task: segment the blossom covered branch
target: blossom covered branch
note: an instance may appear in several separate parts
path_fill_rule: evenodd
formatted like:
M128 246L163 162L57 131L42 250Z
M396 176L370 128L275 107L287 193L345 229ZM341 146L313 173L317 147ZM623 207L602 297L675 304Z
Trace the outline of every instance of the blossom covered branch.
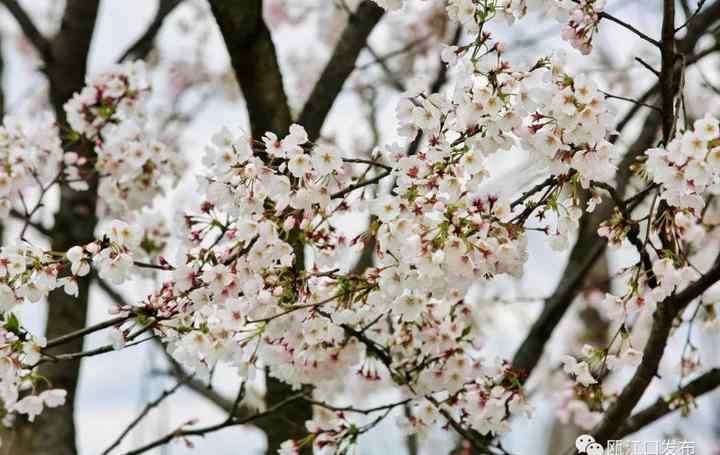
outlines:
M619 328L607 347L585 346L582 355L561 357L573 412L600 442L633 429L650 414L630 415L655 375L674 326L685 310L720 280L718 263L702 271L694 265L693 253L715 227L705 223L706 210L720 190L720 126L714 114L681 123L677 117L681 57L676 54L674 12L668 10L659 42L603 11L602 1L543 2L535 8L564 18L563 36L584 54L590 52L602 18L620 23L661 50L660 107L649 104L656 88L635 103L652 107L652 120L628 156L641 158L634 169L644 188L626 197L630 171L615 140L629 120L616 121L609 97L589 76L573 73L558 55L541 56L525 64L511 61L505 45L488 32L488 24L501 18L514 22L529 13L529 5L491 1L453 0L446 7L456 31L454 44L442 47L440 79L453 78L448 91L415 80L408 83L395 112L402 144L382 144L368 157L352 157L319 135L321 124L383 11L373 2L361 2L343 34L358 35L351 50L338 47L320 81L314 90L331 92L327 99L313 97L299 116L310 126L291 123L279 73L271 73L280 101L272 118L251 118L251 132L223 127L208 142L197 181L202 203L187 207L178 219L177 250L167 255L164 239L170 236L165 222L138 222L139 214L178 180L186 164L173 147L157 139L148 126L147 100L151 89L142 61L116 65L93 77L64 106L69 131L61 133L50 117L31 127L7 118L0 134L0 207L24 221L21 241L0 251L0 308L3 312L0 396L7 415L26 415L31 422L44 408L62 405L66 394L40 375L37 365L97 355L156 339L180 369L205 380L219 363L234 366L243 385L226 419L215 425L191 429L184 426L129 453L141 453L176 439L203 435L230 426L259 421L298 402L323 409L305 423L308 436L283 443L280 454L291 455L306 449L342 453L400 406L410 410L398 423L408 433L425 431L440 423L450 427L482 454L505 451L494 439L511 429L511 418L533 413L525 385L551 335L604 246L629 246L636 260L614 278L626 286L602 299L606 314ZM554 250L567 250L578 231L593 240L571 256L572 274L560 284L512 361L487 353L478 304L468 297L474 285L492 283L498 276L520 277L529 258L528 233L540 232ZM162 283L139 302L115 302L112 319L47 340L24 329L14 309L60 291L77 297L79 279L96 273L106 288L152 274ZM99 210L115 220L103 223L92 241L58 251L30 244L23 236L49 189L57 185L81 192L90 190L92 179L98 179ZM490 193L484 185L492 173L490 160L521 148L544 175L518 195ZM212 1L227 42L252 54L254 46L272 46L258 3L242 17L232 15L228 5ZM350 371L368 382L382 381L401 396L397 401L375 407L337 406L321 398L344 380ZM302 391L253 415L239 414L245 384L261 371L295 389L313 387L313 397ZM52 349L101 330L110 332L111 343L88 351L53 354ZM607 376L626 367L635 367L631 380L616 395L605 390ZM629 337L641 315L652 315L651 335L641 350ZM363 233L349 236L342 227L342 217L369 214L371 221ZM374 266L353 270L346 259L370 245ZM113 449L147 412L176 390L179 385L144 409L108 450ZM240 19L252 24L258 35L233 37ZM267 105L269 92L247 93L248 104ZM258 83L257 73L239 74L244 91ZM688 21L686 40L698 40L695 24ZM402 6L400 0L376 1L389 10ZM709 385L692 382L685 387L701 394ZM662 142L653 145L658 126L662 126ZM29 193L40 193L33 206L26 198ZM75 152L76 147L90 147L92 154ZM657 404L653 416L670 410ZM266 56L276 70L274 51Z

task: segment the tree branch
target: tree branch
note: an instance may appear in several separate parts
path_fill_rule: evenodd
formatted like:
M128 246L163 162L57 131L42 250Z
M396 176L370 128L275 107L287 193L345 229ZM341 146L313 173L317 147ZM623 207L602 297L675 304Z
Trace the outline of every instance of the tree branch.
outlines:
M642 360L632 377L616 400L604 414L603 419L593 431L594 438L602 444L615 435L619 427L632 411L656 374L666 346L675 317L695 298L720 278L720 267L716 264L710 271L682 292L667 299L659 304L654 314L650 336L645 346ZM663 19L661 38L662 67L660 78L663 114L661 118L664 144L667 144L673 135L675 126L675 98L681 77L675 63L679 61L675 52L674 27L675 4L674 0L664 0Z
M84 328L53 339L47 342L47 344L44 349L49 349L75 339L84 337L85 335L117 325L130 319L133 316L119 316Z
M616 433L617 438L621 438L638 431L644 427L675 411L675 409L670 409L670 402L660 397L655 403L629 417ZM714 368L701 375L683 387L675 391L671 396L689 396L695 398L714 390L720 385L720 369Z
M112 450L120 445L122 441L133 428L135 428L150 411L158 406L167 398L172 395L183 385L183 381L178 381L175 386L170 389L164 390L156 399L151 402L148 402L141 412L126 426L122 432L102 454L105 455L109 454Z
M355 68L357 57L365 46L369 35L385 11L369 0L365 0L359 5L354 13L349 16L347 24L330 58L300 114L298 122L306 128L311 141L315 140L319 135L325 119L347 79Z
M46 229L42 224L35 222L31 221L29 217L15 209L11 209L10 216L22 222L31 227L38 232L46 236L50 236L50 230Z
M597 229L602 221L608 219L612 208L607 204L603 204L590 214L585 213L581 219L577 240L570 254L568 261L556 290L547 300L540 315L533 325L513 358L513 366L531 373L537 364L555 328L573 301L586 275L605 249L607 240L597 236ZM660 124L660 116L653 112L646 119L640 134L629 148L619 168L616 178L616 191L620 196L624 194L631 177L630 165L634 162L636 157L653 144Z
M617 95L612 94L601 90L598 91L604 95L606 99L613 99L620 100L632 103L639 106L644 107L658 111L661 111L661 109L654 105L648 104L639 100L628 97Z
M660 47L660 42L650 37L639 30L630 24L610 14L605 11L603 11L598 14L600 18L609 20L625 28L633 33L640 38L657 47Z
M152 48L156 37L160 30L165 20L170 14L183 0L159 0L158 9L153 19L143 34L132 44L126 49L118 60L120 62L142 59L145 59Z
M24 34L40 55L44 62L49 65L53 60L53 55L50 42L47 38L43 36L27 13L16 0L0 0L17 22Z
M286 134L291 123L291 117L273 42L268 28L262 16L262 0L211 0L210 5L227 47L235 74L245 98L253 137L258 138L268 131L272 131L278 134Z
M660 79L662 99L662 122L664 143L667 144L672 137L674 130L676 120L675 115L675 99L677 95L680 76L677 69L675 68L677 59L675 51L675 0L663 0L663 19L661 33L661 41L660 45L661 53L661 64Z
M45 362L38 371L54 387L65 389L68 393L65 405L47 410L37 418L34 424L19 420L13 429L15 436L12 450L14 455L71 455L77 453L74 419L74 404L80 372L80 359L92 353L83 351L83 337L77 337L63 344L64 353L55 356L67 360L63 362ZM99 0L66 0L65 7L59 31L52 40L50 46L52 59L45 62L49 85L50 101L61 130L68 128L63 105L84 86L89 51L99 7ZM58 251L65 251L75 245L86 244L93 241L96 222L97 177L92 177L89 191L75 191L68 187L61 187L59 207L51 233L51 249ZM49 294L46 334L47 339L54 339L83 328L86 321L91 276L78 279L78 298L69 296L60 288ZM67 140L62 143L65 151L72 150L92 160L93 150L90 145L71 144Z
M172 432L157 440L147 444L137 449L128 452L124 455L137 455L152 449L166 444L177 438L185 438L191 436L203 436L209 433L217 431L227 427L246 424L270 416L303 397L302 393L296 393L269 408L265 411L248 416L244 418L237 418L231 413L227 419L217 424L190 430L177 430Z
M595 233L600 222L607 218L607 207L601 207L592 214L584 214L581 220L578 237L557 289L546 302L543 310L514 356L513 365L531 373L537 364L546 344L563 315L572 302L582 281L582 277L592 268L586 261L599 256L605 247L605 240L597 237ZM616 178L618 194L623 195L632 175L631 166L639 155L654 144L657 132L661 125L662 116L653 111L646 118L640 133L628 150L619 166L618 174ZM705 31L716 19L720 19L720 0L701 13L702 18L693 21L694 27L699 27L702 22L704 29L694 28L678 44L678 48L692 49ZM640 104L635 104L618 124L615 130L622 131L639 110ZM686 64L695 64L703 58L720 49L714 47L687 57ZM644 102L660 91L661 85L659 81L640 97L639 101ZM617 136L612 141L617 141Z
M677 52L687 55L692 53L698 41L706 32L720 17L720 1L716 1L710 5L703 11L695 16L687 25L687 31L685 37L678 41L677 46Z
M644 348L642 361L631 378L618 397L604 414L603 419L593 431L593 435L598 442L603 444L609 439L615 437L622 424L628 417L656 374L666 346L675 317L693 300L698 297L720 279L720 264L717 260L712 268L699 279L682 291L668 298L659 304L653 316L653 323L650 336Z

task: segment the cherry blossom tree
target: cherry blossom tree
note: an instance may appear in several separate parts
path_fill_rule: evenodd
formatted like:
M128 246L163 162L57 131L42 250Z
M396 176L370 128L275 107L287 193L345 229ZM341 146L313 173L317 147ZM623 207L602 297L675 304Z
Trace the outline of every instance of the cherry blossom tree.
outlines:
M508 454L504 439L519 425L538 425L537 403L547 401L572 434L554 441L549 453L576 453L575 436L586 432L600 445L632 434L673 413L692 414L698 398L720 386L720 366L702 358L702 342L692 328L700 322L710 333L719 326L715 307L720 270L717 194L720 190L720 125L713 106L718 92L703 68L716 56L720 3L660 1L658 29L645 31L611 12L602 0L370 0L321 4L317 11L275 1L161 0L147 30L110 65L95 73L86 68L100 1L69 0L40 28L38 16L14 0L1 1L21 31L26 56L40 68L48 88L28 114L6 114L0 133L0 209L8 227L0 254L0 308L3 312L0 393L4 416L3 449L14 454L77 454L74 407L82 359L153 343L163 350L174 386L146 404L103 453L119 453L129 433L181 388L188 387L226 411L219 422L190 422L126 452L134 455L238 425L255 425L267 435L267 453L348 453L386 421L407 437L407 451L441 451L424 438L437 430L451 436L459 453ZM176 139L208 99L218 94L243 100L248 122L230 119L194 149ZM525 279L537 243L567 255L557 286L547 298L501 290ZM631 60L641 76L629 78L621 94L610 90L628 69L592 73L588 64L619 29L633 38L646 53ZM310 16L319 21L318 50L327 47L327 61L281 59L277 29L301 27ZM194 16L182 32L195 37L196 65L165 61L156 39L165 23L182 10ZM493 348L491 313L512 313L515 305L534 305L533 318L509 356ZM368 121L331 134L326 120L351 109L337 100L349 90ZM170 220L159 209L178 182L190 174L198 200L173 208ZM227 71L210 72L201 62L213 32L221 36L230 59ZM92 284L114 300L110 314L99 324L86 324ZM44 300L48 304L47 331L35 334L23 321L22 308ZM510 39L544 24L563 42L541 47ZM232 367L236 394L228 398L207 386L218 367ZM520 160L533 171L523 183L502 183L502 163ZM126 298L126 288L149 280L155 287L141 299ZM548 353L549 339L571 336L578 347ZM84 336L103 331L108 344L83 350ZM368 390L383 391L383 404L368 405ZM371 32L391 37L378 46L370 38ZM262 404L249 399L262 383ZM561 330L562 319L576 323L572 330ZM673 381L671 393L661 392L664 380ZM391 123L378 112L392 109ZM53 222L42 219L50 206Z

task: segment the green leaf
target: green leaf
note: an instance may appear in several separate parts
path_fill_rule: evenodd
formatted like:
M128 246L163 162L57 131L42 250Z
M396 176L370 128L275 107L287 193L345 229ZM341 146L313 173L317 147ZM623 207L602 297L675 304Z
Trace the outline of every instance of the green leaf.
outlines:
M14 313L7 313L5 323L4 325L5 329L16 334L20 333L20 325L19 321Z

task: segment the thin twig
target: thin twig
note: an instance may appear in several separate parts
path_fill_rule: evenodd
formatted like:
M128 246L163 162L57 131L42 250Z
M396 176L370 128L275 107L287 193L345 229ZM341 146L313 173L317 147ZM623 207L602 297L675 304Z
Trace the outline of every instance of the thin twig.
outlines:
M44 349L48 349L65 343L72 340L86 335L124 322L133 317L133 315L126 315L113 318L91 326L85 327L79 330L74 331L48 341Z
M599 90L605 97L607 99L615 99L624 101L636 104L640 106L649 108L661 112L663 111L659 107L642 102L631 98L618 95L611 94L605 91Z
M652 44L657 47L660 47L660 42L650 37L636 28L630 24L604 11L599 13L599 17L609 20L616 23L630 31L642 39Z
M349 186L348 187L333 194L331 197L333 199L341 198L350 193L356 190L364 187L370 185L377 183L392 173L386 170L385 172L381 173L374 177L369 179L363 180Z
M164 390L154 401L147 403L143 410L139 414L123 431L108 448L103 451L101 455L107 455L114 449L120 445L122 441L133 428L135 428L150 411L158 406L167 398L172 395L186 382L183 380L178 382L170 389Z
M635 57L635 60L639 63L645 68L651 72L657 77L659 78L661 73L654 68L648 63L646 61L639 57Z
M50 64L53 59L51 45L48 39L43 36L27 13L16 0L0 0L0 1L8 10L18 23L24 34L33 46L38 52L46 64Z
M217 431L227 427L246 424L273 414L295 401L303 398L303 393L301 392L290 396L269 408L266 411L258 413L242 419L237 419L232 416L217 424L190 430L176 430L162 437L139 448L125 453L125 455L138 455L152 449L166 444L177 438L182 438L190 436L203 436L209 433Z

